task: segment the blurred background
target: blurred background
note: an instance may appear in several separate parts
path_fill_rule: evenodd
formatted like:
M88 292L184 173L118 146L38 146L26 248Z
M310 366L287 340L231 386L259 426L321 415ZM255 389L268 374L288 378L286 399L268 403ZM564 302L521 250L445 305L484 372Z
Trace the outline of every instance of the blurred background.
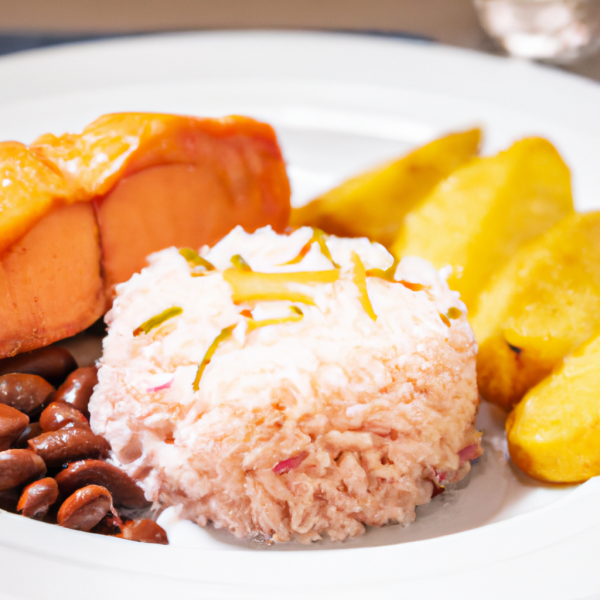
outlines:
M165 31L229 29L301 29L347 31L415 38L493 53L507 52L558 64L562 68L600 81L600 58L596 50L600 36L600 0L101 0L0 0L0 53L4 54L30 48L82 40Z

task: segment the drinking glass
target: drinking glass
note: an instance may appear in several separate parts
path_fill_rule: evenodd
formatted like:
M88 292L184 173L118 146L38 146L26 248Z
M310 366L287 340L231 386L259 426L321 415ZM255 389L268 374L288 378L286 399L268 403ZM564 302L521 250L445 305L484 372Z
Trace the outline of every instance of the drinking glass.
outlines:
M482 26L491 37L510 55L560 64L569 64L600 49L600 0L474 0Z

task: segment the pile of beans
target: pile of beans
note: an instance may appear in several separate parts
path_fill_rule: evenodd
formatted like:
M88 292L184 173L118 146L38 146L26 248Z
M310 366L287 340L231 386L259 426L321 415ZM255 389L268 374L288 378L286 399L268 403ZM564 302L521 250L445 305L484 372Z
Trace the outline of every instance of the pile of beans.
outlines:
M72 529L115 536L134 541L163 544L168 544L166 532L151 519L122 520L123 512L142 511L149 507L142 490L127 474L104 460L109 456L110 446L105 439L93 433L89 425L88 403L98 376L95 367L78 368L71 354L61 347L48 347L0 361L0 508Z

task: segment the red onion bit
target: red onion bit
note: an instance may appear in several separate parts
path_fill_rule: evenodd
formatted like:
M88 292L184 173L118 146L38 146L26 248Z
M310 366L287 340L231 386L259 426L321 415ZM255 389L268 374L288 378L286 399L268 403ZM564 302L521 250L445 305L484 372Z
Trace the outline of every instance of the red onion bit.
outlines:
M174 380L174 376L171 380L162 385L150 388L147 391L147 393L151 393L170 388Z
M446 473L442 471L438 471L434 466L433 470L438 483L441 485L447 478L447 473Z
M459 451L460 464L461 466L467 462L475 459L479 457L483 452L481 446L477 443L468 446L464 448Z
M273 468L273 472L278 475L284 474L297 467L303 462L308 455L308 452L302 452L295 456L280 462Z

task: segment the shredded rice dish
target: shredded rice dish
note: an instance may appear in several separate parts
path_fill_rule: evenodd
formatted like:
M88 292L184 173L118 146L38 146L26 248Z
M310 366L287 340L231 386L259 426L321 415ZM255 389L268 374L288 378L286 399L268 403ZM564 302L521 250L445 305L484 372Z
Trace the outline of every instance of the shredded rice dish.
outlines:
M463 303L429 262L410 256L398 262L381 246L364 239L337 238L306 227L282 236L265 227L250 235L238 227L213 247L195 250L170 248L149 256L149 266L118 287L115 302L106 317L108 329L96 387L90 405L92 429L112 444L112 461L138 481L157 510L179 505L182 518L227 529L242 539L260 534L276 541L314 541L325 535L335 541L358 535L368 526L413 522L416 506L427 503L445 484L462 479L481 450L474 424L478 403L475 366L476 346Z

